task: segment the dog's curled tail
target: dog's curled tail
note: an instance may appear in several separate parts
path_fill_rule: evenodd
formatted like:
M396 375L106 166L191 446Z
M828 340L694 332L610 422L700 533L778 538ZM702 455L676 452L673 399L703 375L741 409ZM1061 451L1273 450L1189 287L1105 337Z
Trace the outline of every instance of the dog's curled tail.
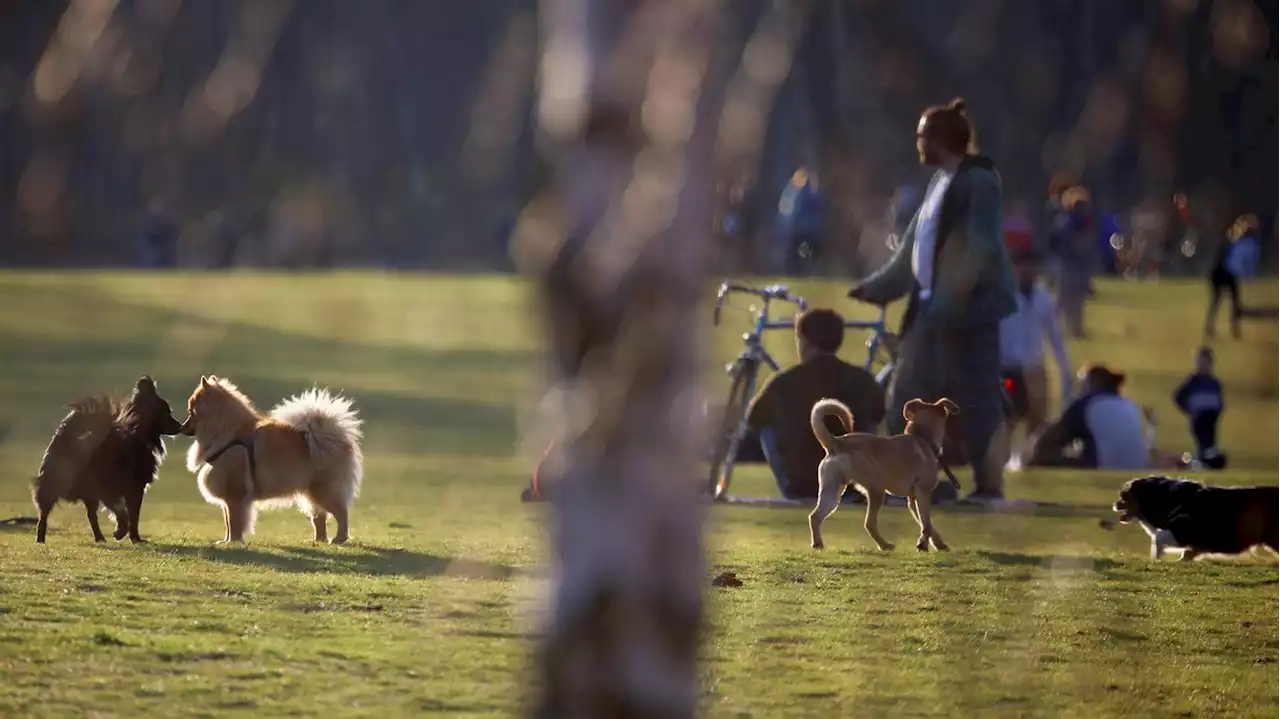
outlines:
M312 461L317 468L328 468L347 473L346 480L355 490L362 480L362 455L360 445L363 421L355 410L352 400L319 388L313 388L281 402L271 413L272 417L289 425L304 435Z
M811 427L816 439L827 453L831 454L834 436L826 426L825 421L826 416L835 416L839 418L845 431L852 432L854 425L854 418L849 408L839 400L824 398L815 403L810 414Z
M121 408L117 402L106 396L94 396L80 399L67 405L70 410L59 425L43 456L38 473L31 481L34 501L39 509L51 507L71 490L93 453L111 430Z

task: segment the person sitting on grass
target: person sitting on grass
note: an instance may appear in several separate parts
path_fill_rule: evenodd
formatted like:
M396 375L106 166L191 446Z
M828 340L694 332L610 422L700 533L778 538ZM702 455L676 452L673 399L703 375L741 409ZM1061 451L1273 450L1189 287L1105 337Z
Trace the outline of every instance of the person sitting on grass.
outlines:
M1140 406L1120 394L1126 375L1113 372L1103 365L1091 365L1080 372L1081 394L1064 411L1059 419L1050 425L1031 442L1030 456L1023 462L1027 466L1050 466L1107 469L1146 469L1151 457L1146 418ZM1078 452L1071 451L1078 445Z
M1197 354L1195 371L1179 386L1174 395L1175 404L1190 420L1192 433L1196 443L1196 459L1204 466L1220 470L1225 464L1225 457L1216 446L1217 426L1224 405L1222 385L1213 373L1213 355L1210 347L1201 347Z
M825 456L810 427L810 412L817 401L824 398L834 398L846 404L854 414L854 431L874 433L885 414L885 400L883 392L870 372L840 359L836 354L844 339L844 319L831 309L811 309L798 316L794 325L799 364L772 376L749 406L747 420L751 431L759 436L762 449L782 495L792 500L808 500L817 498L817 466ZM838 435L847 432L834 418L828 418L832 432Z

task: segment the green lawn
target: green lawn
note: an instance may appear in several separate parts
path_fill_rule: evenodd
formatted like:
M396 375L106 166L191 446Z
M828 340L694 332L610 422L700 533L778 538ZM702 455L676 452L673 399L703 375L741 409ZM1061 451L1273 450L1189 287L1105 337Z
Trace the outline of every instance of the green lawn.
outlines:
M531 429L540 366L526 289L510 279L435 275L160 275L7 273L0 277L0 518L33 514L26 486L67 400L83 392L128 388L145 371L178 408L202 372L229 376L265 407L316 382L351 394L367 420L365 490L353 513L353 543L346 547L312 546L309 523L294 511L266 514L247 546L222 549L220 512L204 503L182 461L188 441L179 438L143 510L144 546L93 544L81 508L63 505L54 513L48 546L36 546L31 526L0 528L0 716L510 716L528 697L528 657L545 587L546 548L538 508L518 503L542 435ZM873 553L856 511L842 510L825 525L829 550L811 552L803 510L716 506L708 528L712 570L735 570L745 587L709 590L703 697L707 716L1272 717L1277 705L1277 569L1268 559L1152 564L1140 529L1099 530L1123 475L1037 472L1009 476L1009 495L1059 503L1034 513L1006 514L942 509L936 520L956 552L918 556L905 509L886 509L881 530L901 548L893 554ZM1070 347L1075 362L1102 358L1131 372L1131 393L1158 411L1162 447L1186 449L1190 439L1169 398L1198 344L1205 292L1199 284L1102 284L1090 311L1093 339ZM1233 464L1223 483L1277 482L1277 325L1265 320L1247 327L1244 341L1217 340L1219 363L1229 394L1222 443ZM742 314L710 336L709 377L735 352ZM809 298L846 308L841 285L801 285ZM764 494L771 484L753 466L741 472L735 490ZM1251 287L1246 299L1271 305L1277 285ZM780 359L790 356L788 337L771 342Z

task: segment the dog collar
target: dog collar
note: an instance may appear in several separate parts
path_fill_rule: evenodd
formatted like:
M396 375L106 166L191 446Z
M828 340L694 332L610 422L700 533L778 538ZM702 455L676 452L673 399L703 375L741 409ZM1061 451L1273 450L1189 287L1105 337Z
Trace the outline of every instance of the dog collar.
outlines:
M921 434L911 434L910 436L914 437L923 443L934 456L939 466L956 489L960 489L960 483L946 462L944 458L942 449L930 438Z

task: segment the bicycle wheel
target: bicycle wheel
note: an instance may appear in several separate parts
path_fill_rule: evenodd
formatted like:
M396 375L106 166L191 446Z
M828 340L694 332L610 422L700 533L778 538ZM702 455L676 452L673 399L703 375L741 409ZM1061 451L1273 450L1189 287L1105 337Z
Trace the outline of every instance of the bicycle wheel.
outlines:
M715 446L710 465L708 477L708 490L711 497L718 500L724 497L730 482L741 437L740 430L745 419L745 413L751 398L747 395L754 386L758 366L755 362L743 361L734 369L732 382L719 430L715 436Z

